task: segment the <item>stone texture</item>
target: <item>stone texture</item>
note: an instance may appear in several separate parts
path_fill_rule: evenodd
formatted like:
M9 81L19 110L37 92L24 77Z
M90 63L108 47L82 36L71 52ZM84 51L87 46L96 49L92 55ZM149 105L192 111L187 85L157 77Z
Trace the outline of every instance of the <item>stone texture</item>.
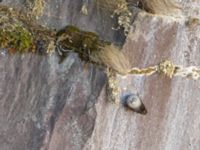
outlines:
M116 107L113 105L108 103L102 98L97 105L97 116L96 123L93 134L85 149L102 149L106 150L111 149L119 150L123 149L130 150L132 149L137 150L164 150L162 149L170 150L174 149L191 150L196 150L200 149L200 127L199 108L200 104L199 99L200 81L196 81L177 77L170 79L168 77L157 75L156 74L148 77L137 77L130 75L126 77L121 77L121 83L122 94L133 92L138 94L146 106L148 113L146 116L136 114L121 107ZM200 66L200 62L198 58L200 54L200 26L193 29L184 25L184 20L173 20L175 19L162 16L157 16L149 15L145 13L141 13L133 25L134 28L128 36L123 49L129 58L133 67L138 66L142 68L148 66L153 66L166 59L170 59L177 64L180 64L185 66L194 65Z
M99 95L99 92L105 83L105 74L98 69L90 65L85 70L83 62L81 62L75 54L71 54L64 63L58 65L58 59L55 55L47 57L29 54L22 56L17 55L8 57L1 57L1 63L0 68L1 72L0 83L1 90L0 94L1 98L0 113L1 114L0 121L1 126L0 133L0 140L1 150L25 150L29 149L33 150L44 149L56 149L62 149L57 147L72 147L69 149L80 149L85 143L92 133L96 114L96 112L93 106L95 101ZM63 140L59 140L60 137Z
M129 92L133 92L137 93L143 101L148 111L147 115L143 116L111 103L106 100L105 88L103 88L106 78L102 70L94 66L85 67L83 62L74 54L70 54L63 64L58 64L58 59L55 55L44 57L29 54L24 56L0 56L0 133L0 150L41 150L45 149L54 150L78 150L82 149L89 150L156 150L170 150L174 149L189 150L200 150L200 124L199 109L200 103L199 99L200 81L195 81L178 77L171 79L164 76L154 75L147 77L138 77L134 76L120 77L120 86L122 90L122 94ZM196 0L179 1L183 7L184 12L182 16L177 18L152 15L142 12L136 17L133 24L133 28L127 38L123 48L127 55L127 59L130 59L132 66L144 67L156 64L162 60L169 59L176 63L184 66L195 65L200 66L200 25L188 26L185 25L185 18L189 16L200 18L200 2ZM122 43L124 38L120 33L112 31L113 20L95 7L91 1L90 8L92 13L88 16L83 16L80 12L80 0L71 1L67 0L60 1L56 0L47 2L45 14L38 22L58 29L68 24L73 24L87 30L98 32L102 38L110 40L116 43ZM9 0L2 3L21 8L24 6L22 0L13 1Z

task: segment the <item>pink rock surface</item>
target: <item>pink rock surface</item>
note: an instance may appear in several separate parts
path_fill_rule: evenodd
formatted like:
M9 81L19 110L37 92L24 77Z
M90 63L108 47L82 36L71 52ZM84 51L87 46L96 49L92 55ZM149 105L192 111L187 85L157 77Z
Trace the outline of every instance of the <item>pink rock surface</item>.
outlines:
M129 150L133 149L138 150L164 150L162 149L170 150L174 149L191 150L196 150L200 149L200 122L199 111L200 103L199 98L200 82L179 77L175 77L171 79L167 77L156 74L148 77L140 76L138 77L131 75L121 78L121 88L123 92L131 92L138 93L146 106L148 113L146 116L139 115L130 111L128 111L122 107L117 107L107 102L102 98L96 106L97 108L97 116L96 123L93 134L87 145L86 149L114 149L118 150L125 149ZM200 25L193 30L185 25L183 20L174 20L174 18L169 18L161 16L155 16L144 13L141 13L133 25L133 30L128 36L123 49L126 53L132 63L133 67L141 67L153 66L166 59L170 59L177 64L187 66L196 64L195 65L200 66L199 55L200 57Z
M107 101L105 91L104 85L106 81L105 74L99 69L91 65L88 69L84 69L84 64L75 54L69 56L64 63L59 65L57 57L53 55L46 58L34 55L5 57L0 57L0 150L79 150L83 149L88 150L180 150L200 150L200 101L199 99L200 81L196 81L178 77L170 79L168 77L155 74L148 77L130 75L124 78L120 78L120 86L123 93L130 92L138 93L140 97L143 101L148 111L147 115L141 115L128 110L122 106L118 106ZM128 36L124 44L123 49L131 63L133 67L144 67L156 65L161 61L165 59L170 59L175 63L180 65L187 66L193 65L200 66L200 25L190 26L185 25L186 17L191 16L200 18L200 4L198 0L188 0L186 1L180 1L183 8L183 13L181 17L175 18L167 16L163 16L151 15L143 12L138 15L132 25L132 30ZM46 7L45 14L38 22L58 29L68 24L74 24L86 30L95 31L103 38L118 43L123 43L123 38L119 32L117 33L111 30L113 24L113 20L95 7L91 1L90 8L92 13L88 16L83 16L80 12L80 0L66 0L60 1L46 1ZM2 3L20 8L24 7L22 0L13 1L9 0Z

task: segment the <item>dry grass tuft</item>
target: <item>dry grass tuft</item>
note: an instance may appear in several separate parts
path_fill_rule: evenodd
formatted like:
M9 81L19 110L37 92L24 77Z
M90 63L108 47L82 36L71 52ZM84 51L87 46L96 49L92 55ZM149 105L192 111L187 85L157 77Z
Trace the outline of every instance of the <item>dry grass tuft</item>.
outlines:
M94 59L107 67L112 69L118 73L123 75L127 74L130 68L130 65L128 60L125 56L123 52L118 49L118 48L113 45L108 45L104 47L102 47L102 49L98 51L94 51L91 55L92 59Z
M45 0L26 0L26 2L28 6L28 7L30 10L30 14L37 17L42 16L44 11L45 5Z
M155 14L171 15L178 11L180 11L181 8L180 7L174 0L142 0L140 1L142 6L141 7L148 12Z
M33 7L32 12L35 16L41 16L43 13L45 5L45 1L43 0L35 0L34 3Z

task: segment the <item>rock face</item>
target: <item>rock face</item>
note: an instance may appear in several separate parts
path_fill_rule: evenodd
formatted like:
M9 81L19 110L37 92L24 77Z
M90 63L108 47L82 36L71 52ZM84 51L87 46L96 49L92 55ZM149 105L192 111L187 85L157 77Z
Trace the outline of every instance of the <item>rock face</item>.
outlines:
M0 121L1 126L0 133L0 140L1 150L25 150L30 149L34 150L43 149L59 149L69 147L72 149L81 149L87 140L92 135L96 114L94 104L105 82L105 74L101 71L92 66L88 66L88 69L85 69L83 64L75 54L71 54L64 63L58 65L58 60L56 56L51 56L47 57L28 54L28 55L21 56L17 55L8 57L1 57L1 72L2 72L0 80L1 92L1 99L0 112L1 116Z
M169 150L173 149L196 150L200 150L200 123L199 112L200 103L199 99L200 81L196 81L178 77L170 79L156 74L148 77L128 76L120 79L120 85L122 93L133 92L137 93L143 101L148 111L147 115L143 116L111 103L106 100L106 93L105 89L106 77L102 70L94 66L90 65L86 67L75 54L71 54L62 64L58 64L58 58L54 55L43 57L38 55L26 54L28 55L0 56L0 127L0 150L78 150L82 149L89 150L94 150L98 149L107 150L128 150L132 149L141 150L160 150L164 149ZM132 29L125 42L123 48L133 67L145 67L157 64L164 59L171 59L174 63L186 66L194 65L200 67L200 26L198 22L188 23L187 17L200 18L200 1L188 0L180 3L184 7L182 16L177 18L168 16L154 15L142 12L139 13L132 25ZM91 1L89 9L92 13L87 16L80 15L80 0L69 1L71 0L57 1L47 1L45 15L38 21L42 24L46 23L51 27L61 28L66 24L73 24L87 30L98 32L102 38L110 40L121 44L124 38L109 28L113 25L112 19L103 12L97 10ZM24 6L22 1L15 1L9 0L2 3L20 8Z

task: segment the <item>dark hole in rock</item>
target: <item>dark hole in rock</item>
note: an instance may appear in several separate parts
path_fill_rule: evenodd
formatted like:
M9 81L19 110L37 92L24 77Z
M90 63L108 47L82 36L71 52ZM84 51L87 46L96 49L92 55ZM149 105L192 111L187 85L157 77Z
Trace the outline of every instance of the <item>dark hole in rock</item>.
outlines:
M36 46L36 51L38 54L42 54L41 55L46 53L46 47L45 49L46 42L43 40L38 40Z

